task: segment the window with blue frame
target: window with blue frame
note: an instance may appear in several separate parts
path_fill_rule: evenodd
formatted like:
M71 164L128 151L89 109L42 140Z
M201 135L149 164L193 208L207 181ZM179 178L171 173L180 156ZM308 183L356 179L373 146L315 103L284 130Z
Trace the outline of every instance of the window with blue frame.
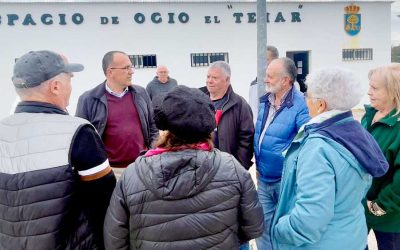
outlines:
M129 57L134 68L156 68L157 66L157 58L155 54L152 54L148 55L129 55Z
M228 63L229 63L229 59L228 54L227 52L222 52L218 53L191 53L190 58L191 56L191 66L194 67L199 67L208 66L212 63L216 61L224 61Z

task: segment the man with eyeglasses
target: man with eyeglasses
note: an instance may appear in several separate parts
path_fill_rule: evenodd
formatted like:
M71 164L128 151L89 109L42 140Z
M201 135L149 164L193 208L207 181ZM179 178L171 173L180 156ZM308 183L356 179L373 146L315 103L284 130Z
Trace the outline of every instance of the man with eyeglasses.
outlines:
M71 80L73 73L82 71L84 65L69 63L65 57L51 51L44 50L29 52L18 59L14 66L12 81L20 100L13 114L0 121L0 240L0 249L103 249L102 225L112 192L116 182L100 137L93 126L86 120L68 115L66 111L72 89Z
M135 161L141 151L145 150L151 147L152 141L159 135L153 119L153 111L150 99L144 88L132 84L133 69L132 64L129 58L124 52L118 51L110 51L103 56L102 67L107 80L90 90L80 96L77 107L76 116L84 118L90 121L95 126L103 140L111 166L118 178L129 164Z

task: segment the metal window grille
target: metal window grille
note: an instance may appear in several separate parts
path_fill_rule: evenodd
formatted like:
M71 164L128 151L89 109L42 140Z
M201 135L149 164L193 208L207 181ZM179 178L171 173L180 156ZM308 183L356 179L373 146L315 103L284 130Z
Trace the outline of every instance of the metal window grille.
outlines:
M363 48L359 49L343 49L342 52L342 57L343 61L350 61L369 60L373 60L373 49L371 48Z
M216 61L224 61L228 63L229 63L229 59L228 54L227 52L223 52L219 53L191 53L191 66L194 67L199 67L208 66L212 63Z
M134 68L153 68L157 67L157 58L155 54L150 54L152 55L129 55L129 57Z

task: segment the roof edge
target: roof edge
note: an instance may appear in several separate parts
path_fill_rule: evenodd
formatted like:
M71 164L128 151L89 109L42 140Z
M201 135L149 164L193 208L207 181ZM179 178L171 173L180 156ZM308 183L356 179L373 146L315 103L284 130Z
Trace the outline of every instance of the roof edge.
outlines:
M257 2L257 0L231 0L227 1L219 0L0 0L0 3L246 3ZM267 0L267 2L272 3L276 2L283 3L329 3L342 2L346 3L363 2L371 3L372 2L390 2L392 3L397 1L395 0L335 0Z

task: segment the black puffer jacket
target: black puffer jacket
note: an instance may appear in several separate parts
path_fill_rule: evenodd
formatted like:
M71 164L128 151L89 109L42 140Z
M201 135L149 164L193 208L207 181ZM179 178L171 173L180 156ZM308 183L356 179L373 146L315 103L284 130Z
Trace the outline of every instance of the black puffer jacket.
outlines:
M0 121L0 250L77 250L98 249L94 239L93 231L89 225L88 214L83 205L83 199L87 199L83 194L79 178L71 163L70 154L74 138L81 127L85 125L87 121L59 113L38 113L21 112L12 115ZM32 104L24 106L27 110L44 110L43 106L38 107ZM21 105L16 108L21 110ZM47 112L52 109L48 107Z
M261 235L263 230L263 214L254 185L249 173L230 155L216 149L210 152L197 150L186 150L178 152L167 152L149 157L140 157L126 169L113 194L105 220L104 231L105 249L172 249L176 250L215 249L238 249L240 241L246 241Z

